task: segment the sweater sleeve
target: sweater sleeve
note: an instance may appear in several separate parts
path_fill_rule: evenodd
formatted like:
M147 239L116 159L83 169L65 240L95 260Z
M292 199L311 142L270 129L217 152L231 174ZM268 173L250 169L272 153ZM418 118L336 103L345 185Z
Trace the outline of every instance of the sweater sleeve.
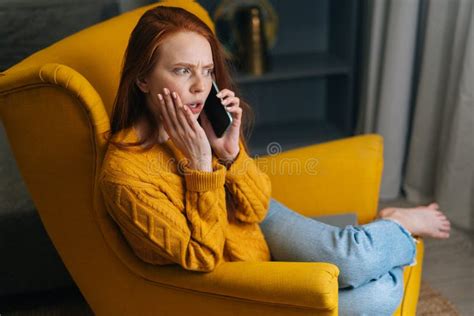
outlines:
M128 181L114 181L102 176L100 183L107 209L109 213L118 225L135 253L144 261L154 264L165 264L176 263L189 270L206 272L211 271L222 262L225 242L226 216L225 193L224 186L226 169L222 166L217 166L213 172L204 172L187 169L185 176L186 188L184 209L177 207L164 191L155 185L148 183L132 183Z
M247 153L241 141L240 144L240 150L236 159L229 168L226 175L226 188L228 189L234 205L234 216L240 221L248 223L259 223L263 221L268 211L271 194L271 184L269 176L261 171L254 160Z

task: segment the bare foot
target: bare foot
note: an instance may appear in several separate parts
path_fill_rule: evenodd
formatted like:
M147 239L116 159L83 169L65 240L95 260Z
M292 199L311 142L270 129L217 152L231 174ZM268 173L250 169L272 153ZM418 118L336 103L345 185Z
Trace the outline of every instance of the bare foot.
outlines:
M428 237L442 239L449 238L450 228L450 223L446 216L439 210L439 205L436 203L432 203L427 206L420 206L413 208L397 208L391 207L380 210L379 217L385 219L393 219L397 221L410 232L413 236Z

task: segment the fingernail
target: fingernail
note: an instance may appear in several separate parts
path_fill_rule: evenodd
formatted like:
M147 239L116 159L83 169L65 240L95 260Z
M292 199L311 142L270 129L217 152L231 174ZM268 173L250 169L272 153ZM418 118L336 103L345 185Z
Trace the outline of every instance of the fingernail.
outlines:
M165 95L169 95L169 90L166 88L164 88L164 93Z
M221 92L217 93L219 94L216 94L217 97L221 97Z
M177 94L174 92L172 92L172 95L175 100L177 98Z
M162 102L163 98L161 94L158 94L158 97Z

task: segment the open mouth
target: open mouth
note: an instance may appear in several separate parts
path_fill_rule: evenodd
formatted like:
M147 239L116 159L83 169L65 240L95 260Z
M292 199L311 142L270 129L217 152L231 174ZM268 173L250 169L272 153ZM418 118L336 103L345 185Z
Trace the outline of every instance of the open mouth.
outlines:
M191 104L187 104L187 105L194 114L199 113L202 109L203 104L201 103L195 103Z

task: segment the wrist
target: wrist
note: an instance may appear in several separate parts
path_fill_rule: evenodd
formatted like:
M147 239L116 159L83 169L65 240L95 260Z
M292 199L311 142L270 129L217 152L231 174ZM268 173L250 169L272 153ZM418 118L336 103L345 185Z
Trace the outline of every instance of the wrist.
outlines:
M209 165L205 164L192 164L191 163L190 168L193 169L206 172L212 172L212 167L209 163Z
M240 152L240 148L237 152L238 153L227 155L218 155L218 162L225 166L228 167L236 160Z
M201 159L197 159L191 160L189 165L191 169L194 169L202 171L211 172L212 172L212 160L210 159L203 158Z

